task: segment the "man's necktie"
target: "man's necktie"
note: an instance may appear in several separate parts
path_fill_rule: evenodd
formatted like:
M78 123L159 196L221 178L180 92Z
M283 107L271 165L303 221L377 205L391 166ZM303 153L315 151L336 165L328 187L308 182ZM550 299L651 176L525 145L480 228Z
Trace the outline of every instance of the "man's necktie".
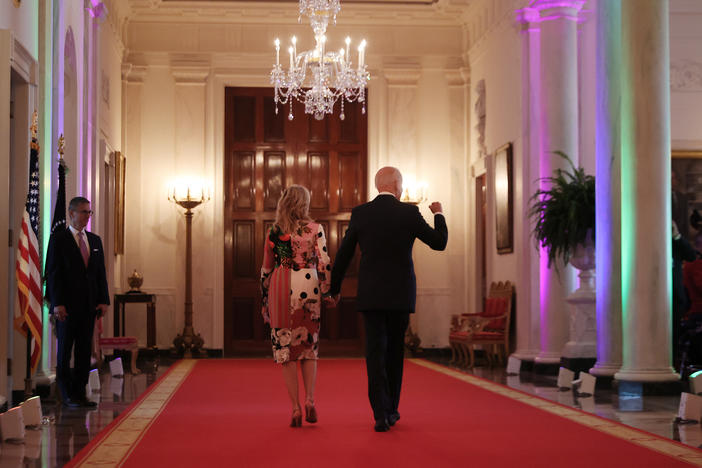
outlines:
M89 251L86 243L84 237L84 232L82 231L78 233L79 241L79 247L86 267L87 269L89 258Z

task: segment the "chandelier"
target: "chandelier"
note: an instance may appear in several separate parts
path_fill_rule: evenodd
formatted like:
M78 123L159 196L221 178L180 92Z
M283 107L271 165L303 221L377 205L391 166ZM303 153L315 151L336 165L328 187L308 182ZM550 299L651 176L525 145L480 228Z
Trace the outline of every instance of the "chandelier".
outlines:
M344 120L344 101L362 103L362 112L365 113L365 86L370 77L365 64L365 40L361 41L358 47L357 63L354 65L349 51L351 40L348 36L345 41L346 46L337 52L326 50L326 31L330 18L336 24L336 16L340 10L340 0L299 0L299 22L303 15L308 17L315 36L315 49L297 53L297 38L293 36L289 48L289 67L286 72L280 64L280 41L276 38L275 42L276 56L276 63L270 74L271 83L274 87L275 112L278 113L278 104L284 105L289 104L289 120L293 119L293 98L305 104L305 113L314 115L315 119L322 120L326 114L332 114L335 102L341 99L341 108L340 119Z

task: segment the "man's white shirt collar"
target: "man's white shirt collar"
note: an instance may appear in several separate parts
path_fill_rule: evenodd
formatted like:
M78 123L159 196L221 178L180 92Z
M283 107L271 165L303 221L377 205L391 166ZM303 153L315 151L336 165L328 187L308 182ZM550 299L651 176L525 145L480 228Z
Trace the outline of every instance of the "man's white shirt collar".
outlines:
M79 231L76 229L71 225L69 225L69 228L72 233L74 237L78 236L79 232L85 232L85 230L81 231Z
M90 245L88 240L87 239L87 232L84 228L83 231L79 231L76 229L71 225L68 226L77 245L80 247L80 241L78 236L79 232L83 232L85 236L85 241L88 248L88 251L90 255Z

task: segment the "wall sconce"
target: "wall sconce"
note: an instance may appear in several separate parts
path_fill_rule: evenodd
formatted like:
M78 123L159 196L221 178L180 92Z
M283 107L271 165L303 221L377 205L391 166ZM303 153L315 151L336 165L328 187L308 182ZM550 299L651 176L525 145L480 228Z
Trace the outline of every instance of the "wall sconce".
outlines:
M185 323L183 333L176 336L172 342L178 353L182 353L186 357L199 354L205 342L199 334L194 334L193 321L192 282L192 227L193 209L210 200L210 192L205 183L183 180L174 182L169 190L168 199L185 209L186 229L186 248L185 295Z
M410 176L403 181L404 188L401 196L400 201L416 205L425 202L427 199L427 183L422 181L418 181Z

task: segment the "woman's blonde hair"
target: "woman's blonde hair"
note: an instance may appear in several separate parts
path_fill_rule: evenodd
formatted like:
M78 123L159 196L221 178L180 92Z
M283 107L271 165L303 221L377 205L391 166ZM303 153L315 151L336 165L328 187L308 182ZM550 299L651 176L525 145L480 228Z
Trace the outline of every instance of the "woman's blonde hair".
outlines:
M311 222L312 220L309 216L310 193L304 186L298 185L292 185L284 190L281 197L278 202L277 206L275 223L283 233L291 233L297 230L301 223Z

